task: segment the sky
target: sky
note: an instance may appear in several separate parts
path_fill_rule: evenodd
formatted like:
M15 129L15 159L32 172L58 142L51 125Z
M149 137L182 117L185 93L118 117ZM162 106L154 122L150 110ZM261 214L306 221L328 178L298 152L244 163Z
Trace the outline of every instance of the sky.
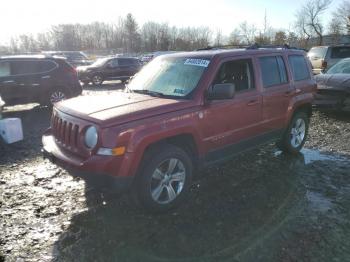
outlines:
M88 23L96 21L105 22L117 22L120 16L124 17L128 13L132 13L140 26L147 21L166 22L172 26L208 26L214 31L219 30L226 35L232 32L241 22L246 21L250 24L254 24L258 27L262 27L264 16L266 10L269 25L277 29L292 29L296 11L307 0L259 0L215 0L209 1L201 0L176 0L172 1L160 0L123 0L100 0L96 1L78 0L0 0L0 43L5 44L9 43L11 37L21 34L34 34L41 32L48 31L52 25L63 23ZM329 10L324 16L325 21L329 20L332 12L341 4L342 0L333 0Z

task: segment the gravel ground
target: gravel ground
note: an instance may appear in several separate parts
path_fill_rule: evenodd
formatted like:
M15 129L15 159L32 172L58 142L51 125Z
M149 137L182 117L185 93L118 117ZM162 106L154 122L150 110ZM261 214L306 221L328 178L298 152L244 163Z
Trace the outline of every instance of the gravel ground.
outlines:
M350 116L345 114L324 113L316 111L313 115L309 137L306 147L301 154L295 157L287 156L276 150L272 144L240 155L226 164L202 173L203 177L192 186L188 202L172 213L154 216L145 214L130 204L126 196L105 195L86 187L82 180L74 179L63 170L42 159L40 152L41 135L48 125L50 116L49 109L26 105L6 108L5 117L22 117L25 140L13 145L0 144L0 261L350 261ZM107 92L112 92L121 86L110 83L101 88ZM101 91L89 86L84 94L96 94Z

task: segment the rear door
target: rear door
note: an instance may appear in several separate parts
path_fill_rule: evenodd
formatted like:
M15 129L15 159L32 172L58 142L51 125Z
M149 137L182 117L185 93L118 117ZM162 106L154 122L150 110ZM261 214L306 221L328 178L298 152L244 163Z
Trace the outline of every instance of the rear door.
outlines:
M288 76L286 66L286 58L279 54L274 55L267 55L258 57L260 68L260 73L261 77L260 80L263 87L263 109L262 107L263 115L263 127L265 133L268 133L284 129L285 121L287 116L288 108L291 98L295 93L295 89Z
M11 61L11 74L14 76L15 84L14 88L12 90L14 96L15 96L19 103L23 103L34 102L38 101L38 97L40 96L40 91L41 77L39 71L39 64L38 60L18 60L14 61Z
M121 76L124 76L129 77L134 75L138 70L138 66L135 61L136 61L136 59L120 58L118 60L119 66L120 64Z

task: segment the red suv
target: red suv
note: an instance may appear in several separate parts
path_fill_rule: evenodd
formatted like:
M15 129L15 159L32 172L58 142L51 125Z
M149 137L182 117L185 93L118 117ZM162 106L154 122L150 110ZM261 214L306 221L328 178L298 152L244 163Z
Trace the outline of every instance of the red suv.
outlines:
M53 111L51 127L43 136L43 155L79 176L99 182L105 181L117 190L128 189L135 193L139 202L145 207L154 211L166 210L181 202L189 188L195 171L229 158L242 151L273 140L278 141L278 146L285 152L298 153L304 144L307 136L312 102L316 87L311 67L303 51L286 48L254 48L245 49L213 50L180 53L157 57L143 68L132 80L124 93L102 96L84 96L57 103Z

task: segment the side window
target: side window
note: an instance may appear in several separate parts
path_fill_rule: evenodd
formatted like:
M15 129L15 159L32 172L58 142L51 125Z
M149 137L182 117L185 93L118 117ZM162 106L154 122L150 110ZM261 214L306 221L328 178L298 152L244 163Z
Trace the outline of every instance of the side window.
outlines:
M237 60L226 62L221 66L213 84L232 83L235 85L235 90L238 92L244 90L255 89L254 82L254 76L252 63L251 59L244 59L240 60Z
M119 61L118 61L121 66L128 66L132 64L132 60L130 59L119 59Z
M264 88L265 88L277 85L284 83L287 83L288 81L285 64L281 56L272 56L268 57L263 57L259 58L260 65L261 69L263 84Z
M114 68L118 67L119 63L118 65L118 59L113 59L108 63Z
M310 79L310 75L308 67L306 62L304 56L300 55L290 55L289 58L289 63L292 70L293 77L295 81L299 81L307 79Z
M10 67L10 63L6 61L2 62L0 62L0 77L4 77L9 76L11 72Z
M50 61L40 61L39 64L39 72L41 72L42 73L51 71L56 68L56 64L54 62Z
M39 72L39 65L37 61L12 61L11 64L11 75L19 75L34 74Z

